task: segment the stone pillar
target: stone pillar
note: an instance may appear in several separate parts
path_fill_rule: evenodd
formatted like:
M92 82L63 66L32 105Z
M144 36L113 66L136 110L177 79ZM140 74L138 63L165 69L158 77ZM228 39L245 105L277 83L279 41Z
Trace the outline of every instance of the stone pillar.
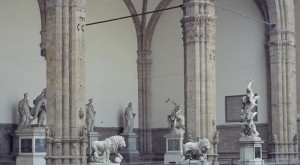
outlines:
M85 16L86 9L85 6L86 0L53 0L49 1L46 1L46 54L47 72L47 125L49 128L52 140L47 143L47 151L52 152L47 154L47 165L58 164L75 164L77 165L86 164L86 154L87 138L80 138L81 135L86 137L86 133L80 133L85 124L85 73L84 38Z
M216 130L215 120L216 116L216 86L215 81L216 77L215 72L215 19L214 4L207 0L184 0L183 7L183 11L184 15L182 19L184 50L184 70L185 78L184 76L185 88L185 104L186 128L186 132L191 132L193 137L206 138L212 141ZM213 159L213 163L217 158L216 153L213 153L214 149L210 149L208 156Z
M295 30L294 7L294 1L283 1L276 0L268 2L269 8L270 22L275 23L277 27L271 27L269 31L270 38L269 45L270 76L271 90L271 111L272 119L270 122L272 126L272 132L273 140L277 142L271 144L273 149L270 153L270 156L276 160L276 162L283 161L287 161L291 164L298 159L297 121L296 86L296 62L295 39Z
M140 130L139 139L140 137L139 145L141 153L144 153L150 156L149 154L152 154L152 132L150 127L151 119L151 110L152 112L151 105L151 67L152 63L151 56L151 51L149 50L139 50L137 51L138 55L138 61L137 59L138 68L138 95L139 95L138 99L139 117L139 124Z

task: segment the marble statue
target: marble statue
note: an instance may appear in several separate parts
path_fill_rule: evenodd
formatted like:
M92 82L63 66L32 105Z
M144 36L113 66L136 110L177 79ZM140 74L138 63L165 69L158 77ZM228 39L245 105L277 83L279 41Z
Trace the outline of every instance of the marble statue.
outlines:
M95 112L94 108L92 104L93 100L91 97L89 100L89 102L90 103L86 104L86 124L88 131L93 132L94 128L94 126L96 111Z
M118 161L119 161L123 159L123 156L119 153L119 149L126 147L124 137L117 135L113 136L112 136L102 141L94 141L92 144L92 150L91 157L92 162L110 163L111 162L109 158L110 156L110 154L115 154L119 159L115 160Z
M207 160L207 155L206 155L208 150L209 150L211 146L210 145L210 141L206 138L202 138L204 139L200 139L196 142L188 142L184 144L183 149L183 154L185 157L185 159L189 159L200 160L204 161Z
M242 136L246 136L257 137L259 136L259 134L256 129L256 127L253 121L254 117L256 116L257 112L252 112L253 109L256 105L257 107L257 102L259 99L261 97L256 94L254 94L252 89L251 86L254 81L255 80L251 80L249 83L247 88L246 89L246 94L242 99L243 106L241 112L241 118L242 132Z
M133 114L132 103L130 102L125 110L124 117L125 118L124 129L123 133L133 133L134 119L134 118L136 114L134 112Z
M178 104L177 104L169 98L166 102L166 103L170 101L171 102L175 105L174 109L172 110L170 115L167 116L168 125L171 131L172 132L176 133L177 132L184 131L185 127L185 122L184 117L181 113L182 109L182 105Z
M49 127L46 127L45 130L45 137L47 138L51 138L52 136L52 135L51 131Z
M33 118L31 119L30 120L29 124L30 124L36 119L38 120L37 123L38 126L40 127L44 125L44 123L46 116L46 89L47 88L43 89L41 93L33 102L34 106L31 111L31 114Z
M25 127L29 127L29 123L31 116L30 112L32 108L32 107L29 106L29 102L27 98L28 97L28 93L24 93L24 97L23 99L19 101L18 107L18 111L20 116L18 127L19 130L25 128Z

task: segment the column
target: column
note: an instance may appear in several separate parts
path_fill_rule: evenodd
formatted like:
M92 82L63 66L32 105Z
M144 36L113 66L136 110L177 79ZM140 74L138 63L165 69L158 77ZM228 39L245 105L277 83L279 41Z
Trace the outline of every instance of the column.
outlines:
M152 154L152 132L150 127L151 121L151 110L152 112L151 105L151 67L152 63L151 56L151 51L149 50L139 50L137 51L138 55L138 61L137 59L138 68L138 96L139 94L138 100L139 106L138 104L139 112L139 123L140 131L139 138L140 140L139 145L141 153Z
M272 139L274 140L278 140L279 149L277 154L274 151L274 158L279 159L292 159L297 158L298 151L294 151L295 147L294 144L294 140L297 144L297 118L296 97L296 81L295 54L296 56L294 42L286 36L293 36L294 39L295 32L278 32L280 36L284 36L285 39L282 41L274 41L273 39L278 37L276 33L271 32L270 34L271 40L269 44L270 48L270 61L271 83L271 101L272 127L272 131L273 137L277 137L279 139Z
M86 10L85 6L86 0L53 0L49 1L46 1L46 44L47 82L47 125L51 133L52 142L47 144L47 151L52 152L47 154L47 165L58 164L86 164L86 153L85 155L87 139L85 131L83 128L85 124L85 73L84 38L85 16Z
M296 60L295 43L295 32L291 31L278 31L270 31L270 40L269 44L270 56L271 87L271 103L272 125L272 132L273 136L277 137L278 142L277 145L279 145L277 154L274 151L274 158L279 159L293 159L297 158L298 151L295 151L294 141L297 140L297 116L296 97L296 68L295 64Z
M184 76L185 100L185 109L186 123L186 132L191 132L193 137L207 138L213 142L213 137L216 132L216 89L215 78L216 80L215 67L215 19L214 4L208 0L184 0L183 7L183 11L184 15L181 21L183 30L184 56L184 70L185 78ZM212 160L216 160L216 153L212 153L217 150L211 149L209 152Z
M270 35L269 48L270 74L271 92L271 116L272 118L270 122L271 126L273 141L277 143L271 143L272 150L269 155L277 161L275 162L283 161L289 164L295 164L295 162L298 158L297 120L296 85L296 65L295 32L294 3L294 1L273 0L273 1L268 2L270 19L270 22L276 24L276 26L269 29L269 37Z

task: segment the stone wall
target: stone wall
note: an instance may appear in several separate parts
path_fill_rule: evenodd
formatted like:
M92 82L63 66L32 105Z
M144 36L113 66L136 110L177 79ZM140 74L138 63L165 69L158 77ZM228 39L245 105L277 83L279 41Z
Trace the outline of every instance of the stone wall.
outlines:
M155 129L152 129L152 135L153 145L152 143L153 150L152 148L155 157L153 158L156 160L163 160L164 155L166 151L166 140L164 136L169 133L169 129L165 128L159 128Z
M14 131L17 129L17 125L15 124L0 124L0 165L2 161L9 161L14 160L16 155L13 153L13 149L17 146L14 145Z

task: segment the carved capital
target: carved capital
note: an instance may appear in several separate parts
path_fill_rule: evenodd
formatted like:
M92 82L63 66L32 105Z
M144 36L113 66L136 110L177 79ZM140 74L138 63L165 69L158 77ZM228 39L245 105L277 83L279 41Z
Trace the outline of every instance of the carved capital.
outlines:
M183 29L183 36L185 37L185 41L187 42L204 41L210 41L214 42L215 40L215 17L210 16L206 15L200 15L202 16L190 17L185 17L181 20Z
M288 47L295 48L296 46L295 42L286 40L281 40L283 41L270 41L269 44L270 48L275 47L282 47L283 46Z

